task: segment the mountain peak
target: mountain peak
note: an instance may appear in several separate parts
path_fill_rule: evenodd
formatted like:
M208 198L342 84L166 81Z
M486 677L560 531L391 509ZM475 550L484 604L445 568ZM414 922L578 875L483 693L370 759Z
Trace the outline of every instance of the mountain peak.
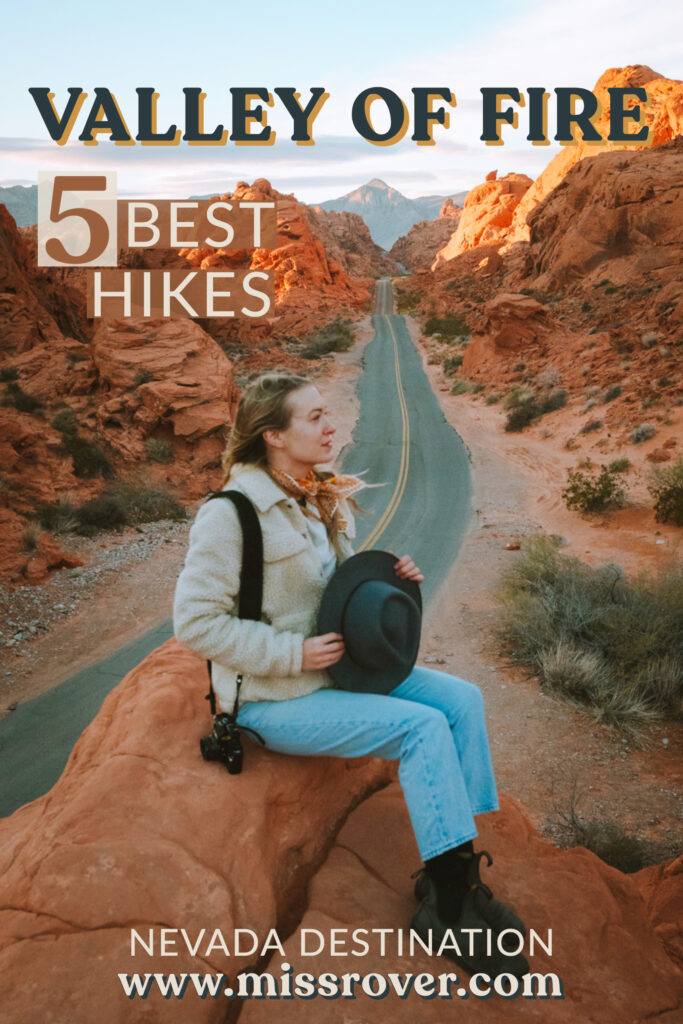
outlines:
M369 187L380 188L389 191L390 187L382 179L374 178L366 183L365 187Z

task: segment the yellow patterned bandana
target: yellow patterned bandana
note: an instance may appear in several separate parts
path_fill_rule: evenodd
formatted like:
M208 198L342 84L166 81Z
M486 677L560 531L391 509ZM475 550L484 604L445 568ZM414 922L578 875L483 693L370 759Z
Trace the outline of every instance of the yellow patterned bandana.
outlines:
M318 478L313 471L305 479L298 479L282 471L270 468L269 472L274 481L288 494L296 499L305 515L315 518L315 514L300 501L304 498L307 503L316 508L322 521L328 528L333 526L336 531L344 531L348 524L341 511L341 503L366 486L365 482L355 475L335 475L322 479Z

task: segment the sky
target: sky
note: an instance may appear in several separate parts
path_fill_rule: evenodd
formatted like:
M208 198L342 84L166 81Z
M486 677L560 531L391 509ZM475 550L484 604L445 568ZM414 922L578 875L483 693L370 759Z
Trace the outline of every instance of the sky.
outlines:
M667 0L587 0L503 3L498 0L441 0L378 2L355 0L332 4L262 0L257 4L195 0L190 4L172 0L119 0L115 3L34 0L28 5L13 4L3 15L2 107L0 111L0 185L35 184L38 170L79 172L116 170L120 196L178 197L230 191L237 181L267 177L280 192L291 192L306 203L335 198L376 177L411 197L452 194L471 188L493 170L539 175L558 147L534 147L525 140L524 110L520 112L520 129L505 133L505 146L488 147L481 140L481 87L581 87L591 90L606 68L643 63L669 78L683 78L683 4ZM274 146L169 147L115 146L101 135L98 147L86 147L76 139L90 105L87 100L67 146L57 146L49 136L28 89L33 86L49 87L61 112L70 86L80 86L90 96L97 85L112 90L132 134L137 133L137 86L154 87L159 93L159 130L174 122L183 127L183 86L201 87L206 94L205 125L230 127L230 87L296 87L306 100L311 86L323 86L330 95L314 124L315 146L297 146L291 139L291 121L277 100L267 116L278 135ZM457 98L448 130L436 125L433 146L416 146L408 134L395 146L374 146L355 133L350 114L353 98L370 85L391 88L412 108L412 87L449 87ZM386 127L378 106L372 109L378 131Z

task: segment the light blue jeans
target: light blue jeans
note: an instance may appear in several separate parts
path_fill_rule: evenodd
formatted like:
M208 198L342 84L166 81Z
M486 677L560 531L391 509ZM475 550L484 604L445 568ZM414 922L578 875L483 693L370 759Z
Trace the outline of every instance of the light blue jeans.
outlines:
M498 810L497 794L486 729L482 696L478 687L451 675L417 666L388 696L323 688L308 695L286 700L246 702L239 710L237 723L259 731L269 749L287 754L335 756L349 758L367 755L399 761L399 776L420 854L424 861L477 836L473 815Z

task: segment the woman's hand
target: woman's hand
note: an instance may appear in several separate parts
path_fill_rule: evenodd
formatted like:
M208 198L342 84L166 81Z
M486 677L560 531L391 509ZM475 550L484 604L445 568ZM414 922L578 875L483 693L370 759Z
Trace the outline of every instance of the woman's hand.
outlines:
M409 555L404 555L395 563L394 567L395 571L399 578L412 580L418 583L424 582L424 576L419 569L414 563Z
M344 654L343 635L333 632L305 639L303 646L302 671L312 671L324 669L338 662Z

